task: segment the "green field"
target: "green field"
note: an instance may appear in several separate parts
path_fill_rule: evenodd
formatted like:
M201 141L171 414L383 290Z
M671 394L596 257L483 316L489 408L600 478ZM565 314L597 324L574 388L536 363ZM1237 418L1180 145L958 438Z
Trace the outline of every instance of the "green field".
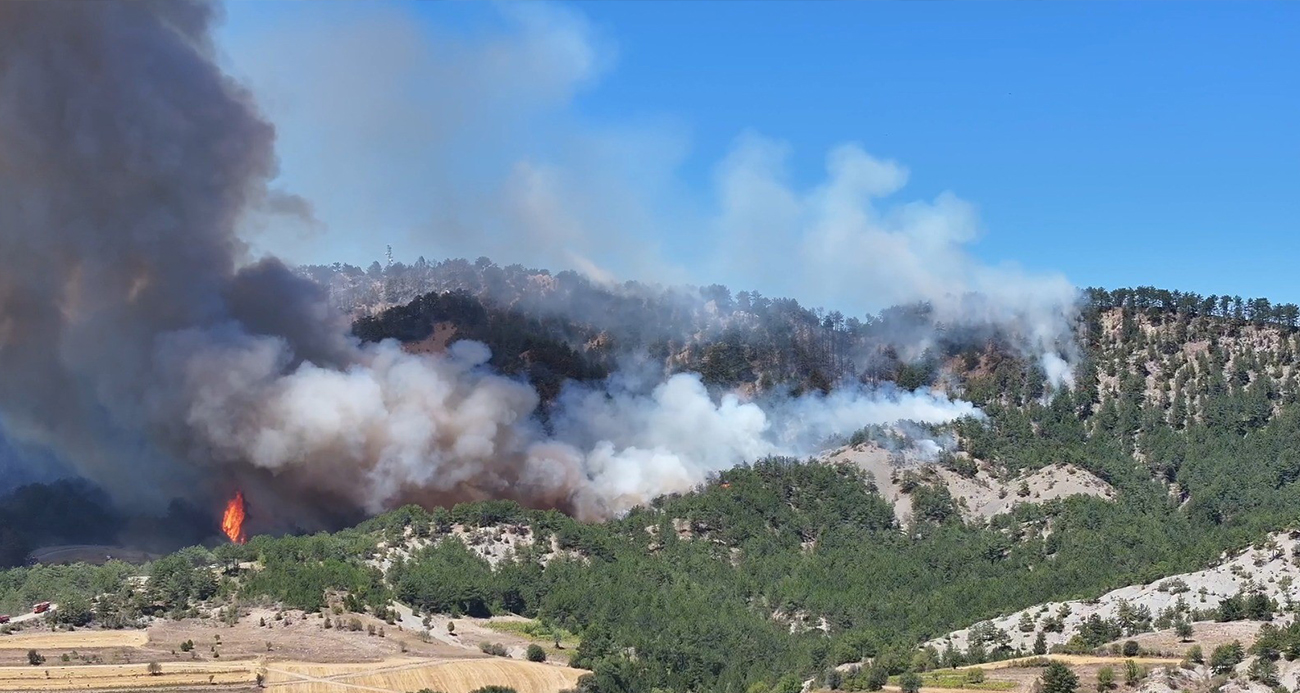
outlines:
M580 638L576 635L557 626L549 626L536 620L510 620L506 621L488 621L484 625L494 631L513 634L533 640L545 646L548 651L556 651L555 644L557 635L559 636L560 650L576 650L580 642Z
M1016 682L988 679L978 682L969 681L964 671L942 671L940 672L929 672L921 675L923 687L994 691L1004 691L1016 688ZM891 676L888 683L895 686L899 685L899 676Z

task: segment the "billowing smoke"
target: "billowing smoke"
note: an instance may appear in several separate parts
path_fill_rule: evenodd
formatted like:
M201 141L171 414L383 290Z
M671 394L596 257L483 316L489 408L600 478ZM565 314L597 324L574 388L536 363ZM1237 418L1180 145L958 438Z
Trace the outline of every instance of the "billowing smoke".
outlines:
M619 512L659 494L683 490L704 481L708 474L768 455L809 455L830 439L845 436L866 425L907 420L935 424L966 416L983 416L973 405L926 392L844 389L825 395L818 393L766 402L743 402L735 395L726 395L716 404L696 374L677 374L647 391L614 379L599 390L574 386L561 397L555 437L571 449L570 454L586 450L581 466L593 485L577 497L580 513L598 515Z
M502 6L488 31L470 37L442 29L416 30L428 21L392 7L329 12L304 4L284 13L274 27L230 34L231 60L265 98L283 132L288 176L319 203L326 222L339 229L366 228L383 239L364 247L344 238L352 262L368 262L389 242L407 260L428 253L473 258L484 254L501 263L575 270L603 284L613 277L663 284L714 284L788 297L861 319L895 304L929 303L934 323L979 334L994 332L1022 355L1037 360L1052 384L1067 383L1079 355L1072 336L1080 294L1062 274L982 261L971 249L984 232L976 206L952 191L921 198L908 189L910 174L904 164L872 154L870 143L843 142L829 148L820 178L794 175L795 150L775 133L743 132L715 165L712 185L689 181L683 168L692 150L675 114L621 121L588 117L575 96L617 77L617 47L577 11L538 3ZM900 356L917 358L944 335L934 330L897 336ZM294 256L326 264L345 259L282 243Z
M870 424L905 419L934 423L973 413L973 407L928 394L844 392L759 405L728 396L715 403L697 376L682 373L651 387L618 377L600 389L573 385L562 394L545 432L536 417L539 396L527 385L490 371L482 344L458 341L444 356L412 355L391 342L361 347L311 283L296 277L276 259L252 260L235 230L249 217L289 212L311 221L307 204L267 185L276 175L275 133L244 91L214 64L209 35L214 6L200 3L41 3L0 3L0 359L0 416L12 437L51 449L120 498L156 502L176 496L226 495L235 485L245 489L267 523L297 524L414 501L428 503L505 496L531 504L567 508L585 517L609 516L659 493L689 489L713 472L767 454L808 452L812 441Z
M1072 332L1080 294L1061 274L1032 274L1012 265L988 266L971 255L967 247L981 232L975 206L947 192L930 201L897 202L891 199L905 187L909 173L901 164L872 156L855 143L837 146L826 158L826 180L806 190L792 186L786 173L787 146L752 133L742 137L716 172L723 206L717 222L727 255L745 257L745 270L779 278L782 291L795 291L830 305L854 305L866 298L877 307L914 302L929 303L937 321L950 326L996 326L1024 355L1036 357L1052 384L1071 381L1070 365L1078 356Z

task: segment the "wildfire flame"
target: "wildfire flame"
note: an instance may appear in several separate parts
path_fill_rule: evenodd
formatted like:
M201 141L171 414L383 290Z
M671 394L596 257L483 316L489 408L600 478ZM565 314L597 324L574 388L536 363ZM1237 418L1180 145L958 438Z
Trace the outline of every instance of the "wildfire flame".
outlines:
M245 506L242 491L237 491L235 497L228 502L222 521L222 529L231 542L239 544L245 543L246 539L243 528L245 517Z

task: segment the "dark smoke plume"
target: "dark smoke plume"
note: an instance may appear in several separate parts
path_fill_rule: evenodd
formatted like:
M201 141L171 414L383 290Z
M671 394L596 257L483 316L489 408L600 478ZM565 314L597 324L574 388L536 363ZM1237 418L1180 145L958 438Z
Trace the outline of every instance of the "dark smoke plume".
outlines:
M682 374L638 389L616 382L601 392L570 387L553 419L557 438L543 435L534 417L539 397L529 386L488 371L486 347L472 342L456 342L445 356L412 356L391 342L361 347L315 285L296 277L275 259L252 260L235 230L246 216L285 210L310 215L310 207L267 187L276 172L275 133L243 89L215 66L210 36L214 6L185 2L96 3L0 2L0 360L0 418L13 438L52 450L120 500L156 506L175 496L215 505L239 486L248 494L256 530L321 525L411 501L430 504L500 496L602 518L662 492L686 490L714 471L766 454L799 452L808 440L902 418L933 424L977 411L931 394L847 392L784 402L768 409L730 397L714 403L697 376Z
M233 230L244 212L278 198L265 185L276 170L273 127L258 115L246 92L214 67L209 31L216 5L195 3L15 3L0 4L0 309L0 412L13 436L58 450L83 472L121 497L150 500L193 493L194 485L230 460L194 430L193 395L241 381L238 356L264 351L284 370L305 357L336 364L351 360L351 348L312 288L272 260L240 268L246 252ZM196 361L176 349L202 342L207 364L223 353L229 369L205 374L214 381L197 383ZM194 467L174 464L179 457L198 462Z

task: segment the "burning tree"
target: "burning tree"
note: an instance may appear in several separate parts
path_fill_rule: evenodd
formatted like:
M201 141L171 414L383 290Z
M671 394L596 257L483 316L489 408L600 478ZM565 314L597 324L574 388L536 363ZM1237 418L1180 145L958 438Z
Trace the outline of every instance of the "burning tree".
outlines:
M222 521L222 530L232 543L245 544L246 538L243 527L245 516L245 505L242 491L237 491L235 496L228 503Z

